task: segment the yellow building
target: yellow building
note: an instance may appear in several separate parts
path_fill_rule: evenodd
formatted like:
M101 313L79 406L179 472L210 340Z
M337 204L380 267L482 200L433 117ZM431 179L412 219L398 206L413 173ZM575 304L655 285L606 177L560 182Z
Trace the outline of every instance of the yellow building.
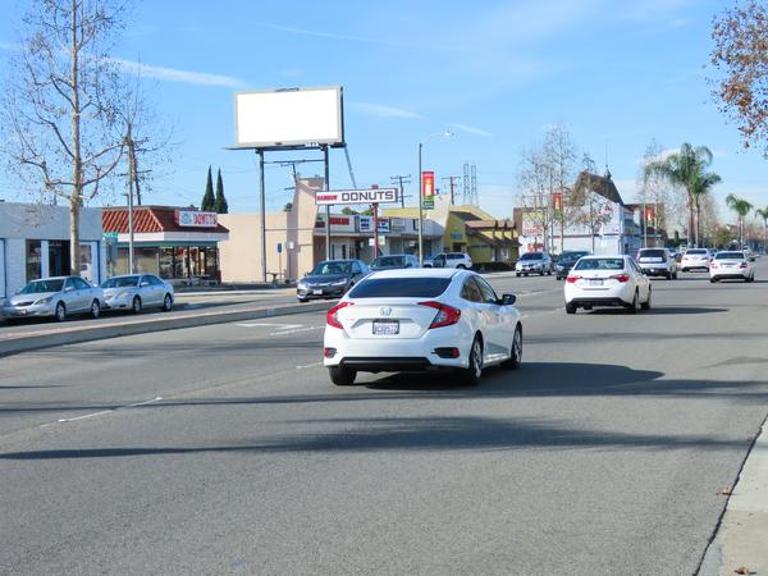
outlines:
M442 247L437 247L431 252L424 250L428 257L440 251L465 252L469 254L473 262L479 264L495 262L515 262L518 256L518 232L512 220L498 220L478 207L471 205L451 206L448 198L435 197L435 208L423 211L424 218L434 221L444 228ZM383 210L384 216L389 217L418 218L418 207L392 208Z

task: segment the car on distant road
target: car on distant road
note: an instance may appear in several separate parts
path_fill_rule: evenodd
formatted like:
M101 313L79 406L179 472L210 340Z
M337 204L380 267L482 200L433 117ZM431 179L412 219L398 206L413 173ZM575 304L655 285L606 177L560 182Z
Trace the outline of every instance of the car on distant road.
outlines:
M564 251L557 259L554 265L556 279L561 280L565 278L575 263L582 257L591 254L587 251Z
M694 270L708 270L712 256L710 250L705 248L690 248L683 254L680 264L680 269L682 272L686 272Z
M374 270L396 269L409 268L418 268L418 260L414 255L408 254L395 254L393 255L382 255L375 258L371 264L371 269Z
M580 259L567 276L564 288L565 306L567 314L574 314L580 308L591 310L594 307L624 307L633 313L651 308L652 290L649 278L644 275L638 265L632 257L624 255L615 256L588 256Z
M353 259L345 260L325 260L318 263L313 270L297 283L297 298L299 302L305 302L312 299L325 299L340 298L353 286L370 272L370 269L364 261Z
M2 309L3 314L6 319L15 319L39 317L51 317L60 322L65 321L68 315L83 314L89 314L94 318L98 318L104 305L104 298L101 288L93 286L78 276L64 276L41 279L30 282L10 298L6 299Z
M527 276L530 274L538 274L542 276L545 274L551 275L553 270L553 264L548 252L540 252L527 252L521 256L515 265L515 271L517 278L522 275Z
M718 253L712 261L709 268L710 282L715 283L721 280L732 279L744 280L746 282L752 282L755 278L754 270L750 261L743 251L723 251Z
M106 308L113 310L128 310L136 314L140 313L144 308L159 308L164 311L171 311L174 301L174 290L172 285L152 274L136 274L130 275L115 276L103 282L101 286L103 291Z
M638 251L637 261L643 273L648 276L663 276L670 280L678 278L678 269L677 262L669 251L664 248L643 248Z
M468 254L460 252L449 252L445 253L440 253L428 260L424 260L424 268L446 268L469 269L472 267L473 263L471 258Z
M487 281L474 272L454 269L410 269L374 272L359 283L327 312L323 354L332 382L337 385L352 385L358 372L414 372L447 370L454 372L464 385L476 385L485 367L499 364L509 368L517 368L522 361L523 341L523 327L520 313L514 305L516 298L511 293L499 297Z

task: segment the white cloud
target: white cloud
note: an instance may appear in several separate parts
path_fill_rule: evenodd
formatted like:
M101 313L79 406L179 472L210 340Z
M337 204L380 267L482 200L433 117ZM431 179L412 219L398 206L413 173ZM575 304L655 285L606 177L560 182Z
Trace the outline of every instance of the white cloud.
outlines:
M412 44L394 42L385 38L370 37L312 30L287 26L270 24L262 24L267 28L282 32L299 35L316 37L340 41L348 41L398 47L405 47L412 46Z
M22 46L18 43L14 43L0 42L0 50L13 51L17 51L21 50Z
M494 135L489 131L469 125L460 123L451 123L448 125L466 133L478 136L487 137L491 137Z
M351 102L350 106L368 115L387 118L420 119L424 118L421 115L415 112L391 106L373 103L357 102Z
M110 58L111 62L115 64L123 71L157 79L159 80L189 84L233 88L244 88L248 85L244 80L230 76L183 70L165 67L149 65L139 62L116 58Z

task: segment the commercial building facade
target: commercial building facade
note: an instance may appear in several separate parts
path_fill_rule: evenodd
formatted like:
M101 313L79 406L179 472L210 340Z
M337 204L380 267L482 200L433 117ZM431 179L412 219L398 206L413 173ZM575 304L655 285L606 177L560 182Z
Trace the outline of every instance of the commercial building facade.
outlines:
M133 225L134 267L136 272L158 274L162 279L190 282L220 282L220 273L218 243L229 238L228 229L220 224L216 213L199 211L194 209L163 206L138 206L133 208ZM130 240L128 207L110 207L103 209L103 231L110 240L108 264L110 275L129 274L129 248Z
M102 212L97 208L84 208L80 210L79 223L81 269L73 272L70 267L70 231L69 208L61 206L35 204L0 202L0 298L10 296L30 281L45 277L76 274L93 283L99 283L106 278L106 246L103 239L101 222Z

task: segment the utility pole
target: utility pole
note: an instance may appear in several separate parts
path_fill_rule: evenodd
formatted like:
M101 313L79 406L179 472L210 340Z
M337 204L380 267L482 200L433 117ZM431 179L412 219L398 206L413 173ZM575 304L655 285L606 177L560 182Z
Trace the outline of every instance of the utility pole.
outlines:
M450 204L451 206L455 205L455 192L456 182L460 181L462 177L460 176L449 176L441 179L449 182L450 192Z
M405 208L405 203L404 184L409 184L411 181L411 175L410 174L406 175L399 175L390 177L390 182L398 185L400 193L400 198L401 208Z
M136 175L135 156L130 151L134 150L134 146L132 136L131 126L129 124L126 139L126 143L129 149L128 174L127 172L128 184L127 200L128 208L129 260L129 274L135 274L134 259L134 218L133 189L136 182Z

